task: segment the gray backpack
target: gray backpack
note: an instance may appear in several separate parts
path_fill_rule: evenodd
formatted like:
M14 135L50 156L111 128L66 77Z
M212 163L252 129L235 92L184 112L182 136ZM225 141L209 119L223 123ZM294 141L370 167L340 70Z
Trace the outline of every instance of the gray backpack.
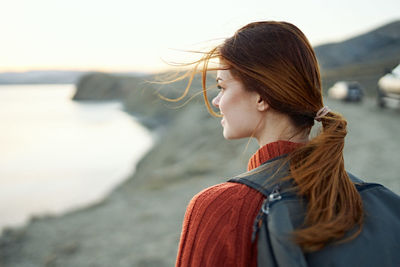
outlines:
M348 242L339 244L333 243L316 252L310 253L304 253L298 245L291 241L291 233L303 223L307 205L306 200L300 198L293 192L286 190L292 187L291 182L287 180L283 182L280 178L284 177L289 173L287 164L282 167L279 163L284 157L277 157L267 162L255 169L242 175L233 178L229 181L244 184L260 192L266 197L259 213L255 220L252 239L253 243L258 235L257 245L258 253L258 266L281 267L327 266L331 267L342 266L358 266L362 267L375 266L383 267L390 266L400 266L400 197L380 184L366 183L349 173L350 178L354 183L362 198L365 216L362 231L356 238Z

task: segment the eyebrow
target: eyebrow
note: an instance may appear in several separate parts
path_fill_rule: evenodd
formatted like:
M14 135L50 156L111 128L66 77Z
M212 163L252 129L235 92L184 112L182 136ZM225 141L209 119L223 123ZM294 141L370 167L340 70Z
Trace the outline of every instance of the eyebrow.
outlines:
M222 82L223 79L219 77L217 77L216 79L217 83L220 79Z

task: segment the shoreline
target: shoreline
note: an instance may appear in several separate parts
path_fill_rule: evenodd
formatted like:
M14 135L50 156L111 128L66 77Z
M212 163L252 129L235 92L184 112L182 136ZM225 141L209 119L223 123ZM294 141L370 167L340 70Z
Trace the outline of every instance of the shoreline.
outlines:
M3 95L6 99L10 97L10 107L14 109L19 107L18 101L25 101L30 98L32 102L24 110L21 106L17 117L2 113L2 117L6 117L6 125L11 124L2 136L12 141L17 140L23 145L28 140L35 140L33 145L25 148L20 145L14 145L6 146L2 158L6 164L3 169L2 219L0 225L0 236L4 230L26 227L31 220L43 217L55 217L87 207L105 198L129 176L134 172L138 162L154 144L154 134L141 124L138 119L126 112L123 108L123 103L119 100L77 103L71 103L70 96L75 90L72 85L62 87L58 85L45 87L24 85L24 90L14 92L9 86ZM36 116L40 121L34 127L30 126L30 120L36 120ZM19 131L24 132L30 131L29 136L18 137ZM113 129L120 129L122 133L113 133ZM45 101L34 101L40 97L44 97ZM52 109L52 115L46 115L48 109ZM31 110L36 110L32 117L29 116ZM23 127L26 120L30 128ZM10 158L7 153L16 156ZM58 149L51 149L54 144ZM20 96L21 100L13 101ZM46 103L51 99L51 104ZM45 133L46 138L42 138Z

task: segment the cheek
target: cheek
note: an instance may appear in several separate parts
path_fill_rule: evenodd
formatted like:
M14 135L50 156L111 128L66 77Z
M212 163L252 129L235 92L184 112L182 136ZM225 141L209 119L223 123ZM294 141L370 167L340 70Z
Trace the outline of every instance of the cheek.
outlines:
M246 96L247 95L235 94L227 94L222 96L219 102L219 107L222 113L227 116L244 117L248 117L249 115L254 113L254 108L251 104L251 99Z
M239 105L240 99L238 96L229 92L222 95L219 100L219 107L222 113L227 115L229 113L237 109Z
M225 103L226 103L225 99L227 99L223 96L221 97L218 99L217 98L218 102L219 108L222 113L224 113L225 108L226 110L225 106L226 107Z
M258 118L258 114L255 109L246 98L243 98L243 96L229 98L228 95L226 98L222 98L220 102L220 109L223 114L226 123L225 125L232 135L234 133L240 135L247 135L252 132L255 128L257 123Z

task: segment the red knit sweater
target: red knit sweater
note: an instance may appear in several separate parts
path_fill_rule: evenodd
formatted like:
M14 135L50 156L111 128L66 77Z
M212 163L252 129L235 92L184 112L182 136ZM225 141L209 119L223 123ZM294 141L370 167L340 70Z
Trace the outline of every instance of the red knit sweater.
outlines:
M206 189L195 195L188 205L184 219L176 263L178 267L187 266L196 267L215 266L219 267L224 266L257 266L257 250L256 243L251 244L252 225L264 198L261 193L242 184L226 182ZM248 165L248 170L253 169L270 159L290 152L302 144L286 141L277 141L266 145L259 149L250 159Z

